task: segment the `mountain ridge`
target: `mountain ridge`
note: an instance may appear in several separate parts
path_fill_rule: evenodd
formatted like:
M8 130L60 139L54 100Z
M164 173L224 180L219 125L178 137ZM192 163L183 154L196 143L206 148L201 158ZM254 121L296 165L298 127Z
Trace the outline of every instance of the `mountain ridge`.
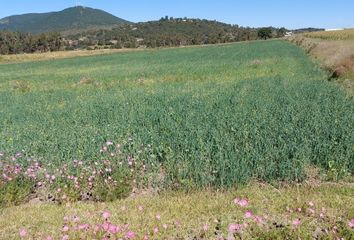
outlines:
M75 7L70 7L58 12L36 13L29 13L17 15L13 15L0 19L0 30L5 30L27 32L36 34L46 32L63 32L78 29L82 30L94 27L101 27L116 26L122 24L128 24L132 23L102 10L81 6L77 6Z

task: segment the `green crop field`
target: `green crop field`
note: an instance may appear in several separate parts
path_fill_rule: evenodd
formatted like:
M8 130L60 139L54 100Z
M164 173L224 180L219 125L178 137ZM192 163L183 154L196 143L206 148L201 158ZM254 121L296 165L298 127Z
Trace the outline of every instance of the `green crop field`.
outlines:
M6 154L13 154L20 151L27 157L32 157L54 168L77 159L90 164L102 158L101 147L107 140L124 146L123 154L144 164L145 176L158 176L160 186L203 187L210 186L225 187L255 179L267 181L278 180L292 181L305 179L305 167L315 166L327 171L332 171L338 177L354 173L354 103L337 84L326 81L326 73L311 61L301 49L285 41L261 41L248 43L176 49L150 50L115 54L0 65L0 150Z

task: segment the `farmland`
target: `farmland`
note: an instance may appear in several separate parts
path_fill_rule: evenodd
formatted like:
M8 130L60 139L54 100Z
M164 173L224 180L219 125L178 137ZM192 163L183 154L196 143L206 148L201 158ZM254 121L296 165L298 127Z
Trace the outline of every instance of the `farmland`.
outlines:
M171 187L172 182L177 182L183 187L228 186L249 181L253 178L268 181L274 180L299 181L305 178L304 167L314 165L326 170L331 166L337 170L339 177L353 173L354 143L354 104L339 87L326 81L326 74L310 61L302 51L289 43L281 41L270 41L229 45L126 53L58 60L0 65L1 110L0 119L1 128L0 150L11 155L20 151L26 156L37 158L42 162L57 167L76 159L91 163L102 158L100 151L103 143L110 141L125 146L124 155L137 158L144 164L148 174L159 174L163 168L164 175L159 184Z
M345 29L347 30L331 31L326 31L307 33L303 34L303 36L311 38L317 38L325 40L354 40L354 29Z
M292 42L303 48L315 61L328 71L330 80L338 83L345 88L348 93L354 95L354 43L349 37L345 37L347 33L349 35L354 32L351 30L347 30L343 31L320 32L303 34L296 35L288 39Z
M102 239L115 238L134 239L209 239L258 238L271 239L324 237L335 238L352 238L354 225L353 212L354 132L354 102L352 97L337 84L328 81L328 74L310 59L303 50L291 43L279 40L270 40L221 45L152 50L142 50L90 56L62 55L69 58L47 59L39 55L40 61L29 61L0 64L0 77L0 239L80 239L91 238Z

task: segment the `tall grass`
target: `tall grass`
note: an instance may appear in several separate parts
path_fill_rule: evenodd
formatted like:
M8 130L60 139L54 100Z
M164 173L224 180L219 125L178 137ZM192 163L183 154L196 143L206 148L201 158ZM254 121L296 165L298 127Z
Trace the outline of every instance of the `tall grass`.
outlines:
M50 61L5 65L0 65L0 134L0 150L7 152L21 151L30 156L34 156L55 167L74 159L93 161L100 158L99 150L102 143L108 140L124 144L129 139L131 145L127 154L136 155L143 145L152 144L152 151L143 151L139 156L151 174L160 174L166 187L229 186L255 178L267 181L278 180L294 181L305 179L304 167L311 164L327 169L334 169L341 175L354 173L354 101L346 97L339 87L325 80L325 73L310 61L302 50L284 41L271 41L182 49L158 50ZM31 91L22 92L12 88L11 83L14 79L25 80ZM96 84L78 84L83 76L88 76ZM253 64L256 59L259 64Z

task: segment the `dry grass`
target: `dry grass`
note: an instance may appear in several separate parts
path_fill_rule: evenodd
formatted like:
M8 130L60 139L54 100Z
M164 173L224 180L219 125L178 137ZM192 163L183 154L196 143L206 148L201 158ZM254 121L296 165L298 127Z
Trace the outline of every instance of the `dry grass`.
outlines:
M224 192L209 191L189 193L178 193L174 192L157 195L151 194L134 197L110 203L78 203L68 206L63 206L42 204L38 205L29 204L5 209L0 212L0 239L18 239L18 230L23 227L33 233L41 231L44 236L50 235L58 237L62 228L64 216L78 216L91 224L99 223L101 211L108 211L112 213L112 221L116 223L129 223L132 228L152 229L165 223L172 226L178 219L181 223L181 228L177 229L171 227L166 231L160 233L159 237L153 239L176 239L177 234L180 239L188 239L201 233L203 224L208 223L211 229L205 234L205 239L214 239L214 226L216 218L220 223L221 231L227 231L227 227L230 222L241 220L246 210L235 207L233 200L236 196L250 199L249 210L258 215L267 216L271 226L275 222L287 226L291 225L293 219L300 217L302 224L297 233L300 238L307 239L306 237L313 235L317 228L330 230L333 226L339 222L347 223L354 215L354 186L349 184L325 183L318 185L284 186L279 188L269 185L254 183L248 186ZM305 209L310 201L314 202L316 211L315 215L309 215ZM270 239L282 239L280 235L272 235ZM161 214L161 222L154 219L157 214ZM325 218L321 219L319 215L321 211L325 212ZM243 239L251 239L250 235L245 235ZM143 211L138 211L138 206L143 206ZM302 208L302 213L296 210ZM294 212L289 212L289 209L294 209ZM141 239L140 234L137 239Z
M289 40L293 42L302 47L313 57L330 72L330 78L337 78L339 82L343 84L349 91L349 92L354 93L354 41L338 40L335 41L331 40L325 40L317 38L307 38L302 35L297 35ZM312 34L307 35L312 37ZM319 32L319 34L323 32ZM353 32L354 35L354 29Z
M304 37L311 38L316 38L326 40L354 40L354 29L345 29L347 30L335 31L326 31L307 33L303 34Z
M136 51L141 51L144 49L101 49L99 50L86 50L64 51L53 52L39 53L25 54L7 55L0 55L0 64L3 63L15 63L33 61L47 60L56 59L70 58L88 56L108 54L129 52Z

